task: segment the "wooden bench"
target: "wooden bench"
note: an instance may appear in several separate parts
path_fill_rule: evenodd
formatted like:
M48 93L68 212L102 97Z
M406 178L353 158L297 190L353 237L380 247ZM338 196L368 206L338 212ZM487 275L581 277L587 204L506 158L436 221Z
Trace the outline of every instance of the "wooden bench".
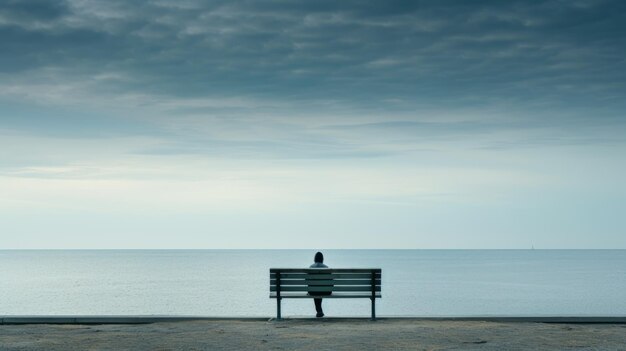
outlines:
M316 268L270 268L270 298L277 299L277 319L281 319L281 300L285 298L371 298L371 319L375 320L375 298L381 298L381 276L382 272L380 268L362 268L338 269ZM309 292L331 292L331 295L310 295Z

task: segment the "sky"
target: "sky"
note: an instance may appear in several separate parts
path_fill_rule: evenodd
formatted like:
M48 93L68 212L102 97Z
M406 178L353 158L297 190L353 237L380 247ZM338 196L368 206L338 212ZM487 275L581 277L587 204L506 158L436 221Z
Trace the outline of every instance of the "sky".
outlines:
M0 8L0 249L36 248L252 248L491 249L626 248L626 1L365 1L192 1L4 0Z

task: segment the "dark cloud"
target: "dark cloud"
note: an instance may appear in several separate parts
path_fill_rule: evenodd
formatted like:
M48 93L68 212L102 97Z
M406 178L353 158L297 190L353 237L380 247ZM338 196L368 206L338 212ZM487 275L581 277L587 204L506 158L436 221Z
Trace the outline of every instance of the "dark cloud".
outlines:
M57 19L67 14L69 10L66 3L60 1L38 0L4 0L0 8L0 15L6 19L9 19L23 21L49 21Z
M365 106L384 103L385 99L400 98L426 104L433 101L465 104L491 102L503 98L515 102L531 100L567 104L579 102L581 98L597 103L603 98L617 104L624 92L625 68L626 4L620 1L576 2L549 1L539 2L372 2L285 2L281 1L189 2L174 4L163 2L110 2L100 3L11 2L2 6L3 18L12 17L10 22L0 27L0 39L9 55L3 55L2 66L5 73L52 66L89 76L108 70L121 72L136 79L135 84L120 84L119 90L139 90L183 96L230 95L275 96L283 99L312 100L332 97ZM47 26L33 26L30 18L46 20Z
M345 1L110 1L11 1L0 4L0 90L0 100L28 94L38 105L38 109L10 108L6 100L0 116L4 129L25 130L55 137L99 137L135 135L150 135L165 139L164 145L138 151L150 154L194 154L253 155L288 158L375 157L413 150L426 140L488 139L477 147L508 148L511 144L528 145L579 144L601 139L624 141L617 135L607 135L606 130L624 131L623 111L626 106L626 3L621 1L389 1L367 2ZM238 126L236 137L214 135L202 137L195 131L176 132L148 119L134 119L132 110L107 115L107 98L114 107L117 96L150 96L143 104L150 107L163 99L179 102L158 107L174 121L183 116L207 116L206 121L217 130L225 126L208 117L263 122L263 116L280 116L285 120L311 116L369 116L370 123L331 119L312 128L296 123L283 130L273 124L274 132L253 133ZM75 104L95 98L101 101L92 113L46 109L45 93L68 86L76 87L57 94ZM478 111L471 122L433 122L429 110L460 116L469 111ZM255 104L209 105L187 103L188 99L226 99L231 98L252 99ZM529 135L509 140L497 133L526 130ZM392 148L367 148L367 142L396 145ZM584 134L596 124L607 127Z

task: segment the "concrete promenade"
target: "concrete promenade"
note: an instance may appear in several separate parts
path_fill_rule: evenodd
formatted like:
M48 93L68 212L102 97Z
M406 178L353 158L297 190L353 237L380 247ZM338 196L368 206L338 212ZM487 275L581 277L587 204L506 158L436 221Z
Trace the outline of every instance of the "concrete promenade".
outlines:
M568 317L514 318L510 317L438 318L381 318L374 322L364 318L290 318L279 321L263 318L229 318L153 316L82 317L73 316L31 317L2 317L4 325L0 325L0 351L147 350L248 350L252 351L273 350L328 351L349 350L592 350L626 350L626 318Z
M144 324L168 322L201 321L275 321L274 317L226 317L192 316L152 315L109 315L103 316L91 315L72 315L34 316L24 315L22 316L0 316L0 325L31 324ZM382 316L376 320L438 321L460 321L469 322L474 321L512 323L522 322L531 323L558 323L581 324L601 323L618 324L626 324L626 316L525 316L521 317L511 316L483 316L461 317L404 317ZM323 319L336 321L365 320L369 318L354 317L327 317ZM283 320L290 320L311 319L310 317L287 317Z

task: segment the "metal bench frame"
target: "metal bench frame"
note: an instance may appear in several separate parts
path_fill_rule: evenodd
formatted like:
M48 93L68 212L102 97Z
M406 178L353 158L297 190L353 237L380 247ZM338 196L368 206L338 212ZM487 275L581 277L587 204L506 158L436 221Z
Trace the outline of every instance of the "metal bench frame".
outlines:
M277 299L277 319L281 320L281 299L288 298L369 298L371 302L371 319L376 320L375 307L375 298L382 298L381 289L382 270L378 268L343 268L339 269L319 268L270 268L270 298ZM309 292L332 292L332 295L309 295Z

